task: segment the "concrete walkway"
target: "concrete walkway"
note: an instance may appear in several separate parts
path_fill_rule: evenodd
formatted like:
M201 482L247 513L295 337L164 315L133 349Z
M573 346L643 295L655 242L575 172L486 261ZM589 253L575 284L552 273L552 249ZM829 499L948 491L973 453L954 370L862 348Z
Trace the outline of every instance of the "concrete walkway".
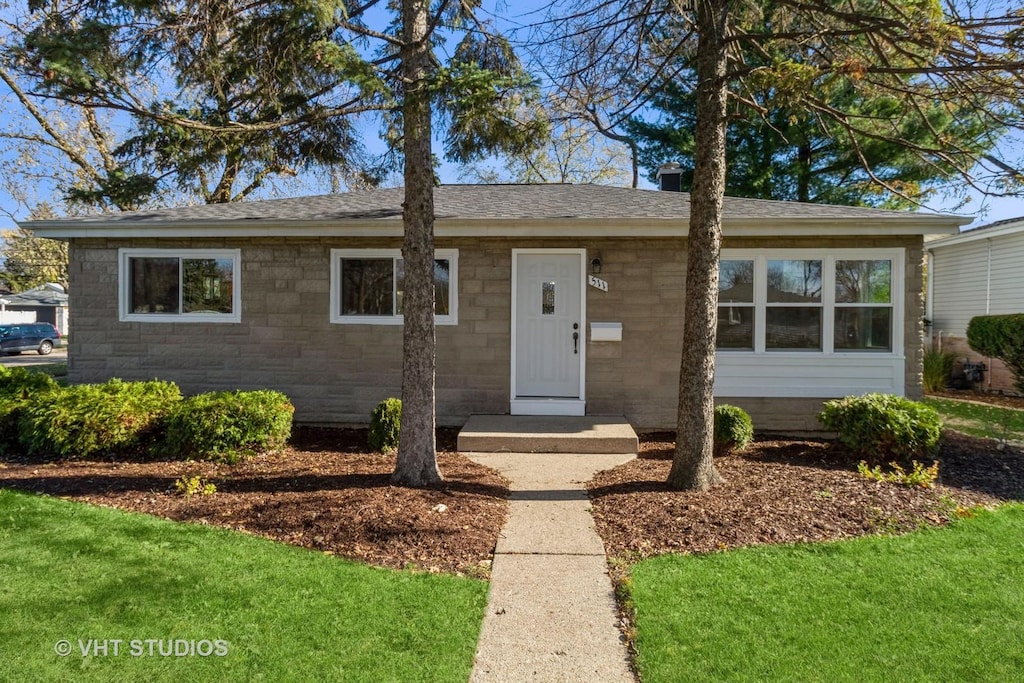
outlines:
M498 681L634 683L618 625L618 615L602 542L596 532L584 484L599 470L611 468L636 456L629 454L465 453L470 459L498 470L511 480L510 515L496 546L487 611L485 615L471 679L472 683Z

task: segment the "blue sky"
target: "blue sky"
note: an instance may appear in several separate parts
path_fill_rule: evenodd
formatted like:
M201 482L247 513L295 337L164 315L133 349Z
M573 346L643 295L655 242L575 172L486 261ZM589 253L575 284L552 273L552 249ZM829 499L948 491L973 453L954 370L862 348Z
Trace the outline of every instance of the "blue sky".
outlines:
M971 227L1009 218L1024 216L1024 198L987 198L975 193L968 205L960 209L959 213L978 217ZM536 19L537 13L549 3L538 0L523 0L513 3L508 3L498 0L497 3L485 3L493 9L495 4L499 7L514 7L514 10L492 14L499 23L507 25L525 25ZM14 223L6 214L16 210L16 204L6 192L0 191L0 230L14 228ZM12 97L4 84L0 84L0 126L4 125L4 119L10 116L10 107L21 107L17 103L7 104L8 99ZM451 164L444 164L440 170L440 175L442 182L450 183L459 182L459 169ZM947 212L953 208L952 202L938 199L929 208L936 211ZM371 123L363 127L371 140L368 146L372 148L377 147L372 140L377 134L377 126ZM641 187L650 187L650 183L641 179ZM24 212L19 212L15 217L20 219L25 217ZM435 144L435 150L440 151L440 144Z

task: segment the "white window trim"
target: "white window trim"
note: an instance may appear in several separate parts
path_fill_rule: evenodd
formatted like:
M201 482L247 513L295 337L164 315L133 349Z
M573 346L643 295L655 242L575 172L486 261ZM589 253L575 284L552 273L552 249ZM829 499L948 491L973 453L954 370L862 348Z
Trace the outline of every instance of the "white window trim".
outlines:
M198 322L205 323L241 323L241 249L165 249L121 248L118 253L119 320L123 322L172 323ZM130 311L130 273L129 262L131 258L223 259L232 259L232 313L135 313Z
M904 273L905 250L901 248L882 249L722 249L720 260L754 260L754 350L719 348L716 353L732 356L803 356L812 357L835 356L902 357L904 353L904 294L905 290ZM840 260L889 260L892 265L891 275L892 347L891 351L877 351L858 349L834 349L834 322L836 309L844 306L835 302L835 262ZM767 263L771 260L822 260L822 300L820 304L803 304L807 307L821 308L823 317L822 350L800 350L766 349L766 327L767 289Z
M400 249L331 249L330 278L330 322L334 324L395 325L403 325L404 317L400 314L388 316L364 315L340 315L341 293L341 261L346 258L355 259L381 259L385 258L398 259L402 257ZM435 325L458 325L458 249L435 249L434 260L444 259L449 261L449 315L435 315Z

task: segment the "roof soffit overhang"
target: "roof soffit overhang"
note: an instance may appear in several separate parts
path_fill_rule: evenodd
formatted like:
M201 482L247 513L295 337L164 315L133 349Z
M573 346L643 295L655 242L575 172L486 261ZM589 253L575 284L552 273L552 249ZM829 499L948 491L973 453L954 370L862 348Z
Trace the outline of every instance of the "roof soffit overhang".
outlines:
M379 238L402 237L402 220L324 220L292 221L272 220L131 222L122 220L87 219L80 221L31 221L20 224L39 236L56 239L103 238L291 237L338 237ZM965 217L909 214L905 216L887 216L867 218L805 217L724 218L723 237L820 237L936 235L955 235L970 219ZM687 237L689 224L684 220L644 218L640 219L545 219L523 220L448 219L441 217L435 219L435 237L493 237L514 238Z
M1023 220L989 228L984 226L930 241L926 243L926 248L930 250L953 246L983 240L988 240L1018 234L1024 232L1024 220Z

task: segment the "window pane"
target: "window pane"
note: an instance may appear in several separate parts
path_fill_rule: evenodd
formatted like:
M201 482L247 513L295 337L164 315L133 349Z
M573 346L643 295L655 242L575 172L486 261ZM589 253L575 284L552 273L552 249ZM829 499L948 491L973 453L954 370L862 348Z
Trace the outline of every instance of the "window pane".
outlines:
M435 315L450 315L450 263L448 259L435 259L434 264L434 289ZM403 314L404 286L404 259L397 259L397 288L396 297L398 314Z
M766 309L766 349L821 350L822 309L813 307L774 307Z
M556 282L544 282L542 285L541 310L541 315L553 315L555 311Z
M341 295L341 315L385 315L389 316L394 314L394 259L342 259L341 268L342 272Z
M233 276L231 259L184 259L182 263L183 273L183 312L190 313L231 314L232 310Z
M750 260L724 260L720 262L719 303L735 302L740 303L754 303L753 290L754 262Z
M130 258L130 275L131 279L129 309L131 313L179 313L179 258Z
M718 319L716 341L716 348L723 349L740 349L753 350L754 346L753 337L755 310L752 306L732 306L720 305L718 309Z
M772 303L816 303L821 301L821 260L769 260L768 264L767 281L767 302Z
M437 259L434 265L435 297L435 315L450 315L450 262L446 259Z
M891 317L892 309L888 307L842 307L835 310L835 338L834 345L836 349L890 351L892 347L891 340Z
M891 260L841 260L836 262L836 303L891 303Z

